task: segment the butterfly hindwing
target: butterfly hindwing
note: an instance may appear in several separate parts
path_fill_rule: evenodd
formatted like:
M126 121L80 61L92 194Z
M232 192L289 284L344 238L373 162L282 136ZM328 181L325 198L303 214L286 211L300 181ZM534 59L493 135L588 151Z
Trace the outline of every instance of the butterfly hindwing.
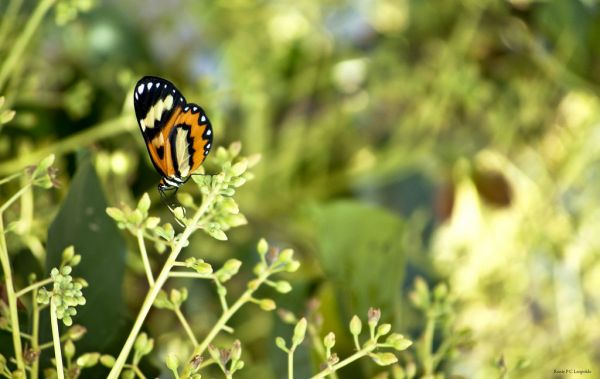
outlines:
M170 131L169 140L171 159L175 173L180 178L185 178L192 174L203 162L212 145L212 127L202 108L196 104L190 103L185 106L182 112L178 114L175 120L173 129Z

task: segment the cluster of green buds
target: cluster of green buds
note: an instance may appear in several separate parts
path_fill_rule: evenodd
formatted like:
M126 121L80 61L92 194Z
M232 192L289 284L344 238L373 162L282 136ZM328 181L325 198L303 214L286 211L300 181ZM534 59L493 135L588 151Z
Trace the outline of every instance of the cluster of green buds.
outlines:
M169 294L167 296L167 292L163 290L160 291L154 303L157 308L162 309L175 310L180 308L183 303L187 300L188 296L188 292L187 288L183 287L180 289L171 289Z
M63 251L61 267L51 269L50 278L53 284L53 289L50 291L43 287L38 290L36 300L39 304L48 305L52 301L56 308L56 315L58 319L61 319L66 326L72 325L72 317L77 314L76 306L80 305L84 305L86 301L82 293L82 288L88 285L84 280L79 278L75 279L70 275L72 271L72 267L77 265L82 258L74 253L74 249L71 245Z
M416 277L413 290L408 297L415 307L425 313L430 317L442 317L450 314L452 310L453 300L450 295L446 283L439 283L433 290L430 289L426 281L420 277Z
M202 207L202 216L194 226L203 230L215 239L226 240L228 236L224 233L232 228L246 224L247 220L232 197L237 189L253 178L253 174L247 170L256 165L260 158L259 154L249 157L240 157L241 144L237 142L232 144L226 149L220 146L211 161L217 163L221 170L219 174L213 175L205 174L203 165L192 177L202 195L202 204L197 204L195 198L189 193L182 191L177 192L177 198L181 206L172 209L175 218L182 226L189 226L193 220L188 218L189 210L196 212ZM134 210L124 206L120 208L111 207L107 208L107 214L116 221L119 228L128 230L135 235L142 233L143 237L154 242L157 250L162 253L168 246L172 246L178 240L173 227L170 223L161 224L160 218L148 215L151 204L149 195L144 193Z
M427 324L422 337L419 342L419 351L424 352L417 357L429 373L433 373L438 365L447 358L452 356L459 347L466 347L472 344L472 332L468 327L456 328L454 315L455 299L445 283L441 283L431 289L425 280L420 277L416 277L413 290L409 295L409 299L416 308L423 313ZM436 340L442 340L437 349L433 349L434 334L436 334ZM408 378L412 377L407 374Z
M171 246L175 241L175 231L173 227L170 223L165 223L160 226L161 218L149 215L149 210L151 205L151 201L148 194L144 193L140 199L135 209L131 209L127 205L122 208L110 207L106 209L107 214L117 222L117 226L121 229L127 229L131 234L136 235L140 233L145 237L153 241L156 249L160 253L164 252L168 246Z
M254 266L254 272L257 278L252 280L248 283L248 288L252 290L257 289L260 284L264 283L281 293L287 293L291 291L292 287L290 283L284 280L275 281L268 279L271 275L284 272L296 272L300 266L300 262L292 258L295 252L291 249L280 250L274 247L270 248L266 240L262 239L258 242L257 249L261 261ZM252 299L252 301L258 304L263 310L270 311L276 309L276 303L271 299L265 298L263 299Z
M55 160L55 156L56 155L52 154L43 159L37 166L29 166L24 170L29 177L33 185L39 187L48 189L54 187L58 187L59 183L56 178L58 169L52 166Z
M241 357L242 350L240 340L235 340L230 349L220 349L211 344L208 348L209 355L213 359L228 378L232 377L235 372L241 370L245 364Z
M76 19L79 13L83 13L88 11L92 8L94 4L94 0L64 0L59 2L56 6L55 13L55 21L57 25L61 26L66 24Z
M378 348L391 348L397 351L401 351L405 350L412 345L412 341L404 337L402 334L396 333L389 334L392 328L391 324L385 323L379 324L381 313L379 309L374 308L370 308L368 312L368 317L369 337L365 343L361 344L359 338L362 331L362 323L359 317L355 315L350 321L349 328L354 340L355 347L360 350L363 349L369 352L369 355L376 364L383 366L391 365L397 362L397 357L391 352L373 352ZM384 342L378 341L383 337L387 336Z
M363 323L357 315L353 316L349 324L349 330L353 338L357 353L341 361L337 354L333 350L336 343L336 335L332 332L327 333L322 340L318 340L317 328L308 322L306 318L297 319L289 312L280 312L283 320L287 323L295 323L293 335L289 347L282 337L277 337L275 341L277 347L292 356L296 348L304 341L307 330L311 331L310 336L314 339L313 343L319 346L319 350L323 350L325 361L322 366L322 371L315 377L323 377L332 373L349 363L364 356L369 356L377 365L386 366L399 362L396 356L393 352L382 352L378 349L393 349L397 351L403 351L412 345L412 341L397 333L391 333L392 325L387 323L379 324L381 313L379 309L369 308L368 315L369 338L364 343L360 343L360 337L363 331Z
M176 195L180 203L186 208L196 210L202 206L208 206L204 215L198 222L197 226L217 240L228 240L225 232L232 228L247 224L245 216L241 213L237 204L233 197L237 189L255 176L248 170L256 165L260 159L260 155L255 155L248 157L240 157L241 146L240 142L234 142L226 149L222 147L218 147L213 160L220 168L220 173L215 175L204 175L204 167L199 168L198 174L191 177L198 186L199 190L203 196L203 205L196 204L194 198L188 193L180 192ZM182 208L175 208L175 215L179 220L183 220L184 224L189 224L191 220L186 219ZM213 201L205 204L204 200L210 196Z

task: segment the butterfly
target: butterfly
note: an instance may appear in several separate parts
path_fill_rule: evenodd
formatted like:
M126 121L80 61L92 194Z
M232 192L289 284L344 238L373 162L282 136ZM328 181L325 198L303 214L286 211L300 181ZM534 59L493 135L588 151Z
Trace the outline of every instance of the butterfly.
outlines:
M170 81L158 77L146 76L138 81L134 89L134 105L136 117L141 131L151 160L155 168L161 177L158 187L161 198L165 199L165 191L178 188L188 180L204 161L212 146L213 136L212 126L204 111L198 104L188 103L181 93Z

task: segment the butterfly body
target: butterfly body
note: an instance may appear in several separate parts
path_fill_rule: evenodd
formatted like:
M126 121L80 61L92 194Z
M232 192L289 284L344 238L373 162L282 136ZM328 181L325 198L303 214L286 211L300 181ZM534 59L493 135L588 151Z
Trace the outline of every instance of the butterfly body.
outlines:
M212 146L213 134L211 124L203 109L199 105L192 103L188 103L179 90L170 82L162 78L146 76L138 81L134 89L134 106L137 120L154 167L161 176L158 188L162 196L164 191L178 188L187 181L194 171L201 165Z

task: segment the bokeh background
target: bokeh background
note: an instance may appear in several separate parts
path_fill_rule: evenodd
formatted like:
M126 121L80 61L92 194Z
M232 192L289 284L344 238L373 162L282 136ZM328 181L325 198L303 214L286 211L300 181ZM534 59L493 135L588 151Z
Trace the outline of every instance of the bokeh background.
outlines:
M571 377L554 370L575 369L592 371L575 377L596 377L600 369L600 185L600 7L598 0L446 0L257 1L5 0L0 3L0 93L6 100L0 111L16 110L14 118L0 126L0 177L5 177L51 153L57 154L62 186L58 190L33 192L7 217L17 225L8 242L22 284L30 271L44 272L45 249L59 251L70 241L95 268L82 275L91 282L87 306L101 303L103 312L82 313L93 326L79 349L115 351L123 340L147 288L134 239L115 229L94 237L74 227L74 222L122 203L133 205L145 191L153 197L153 212L167 220L171 217L154 190L159 178L149 160L133 113L132 86L143 75L158 75L173 81L190 101L203 105L214 126L216 147L241 140L244 154L262 153L254 178L237 196L249 225L232 231L226 243L198 234L186 252L218 265L233 256L244 261L243 272L231 284L231 295L241 292L256 259L255 244L262 236L277 246L294 248L302 263L301 271L288 277L295 289L287 296L271 293L281 308L323 319L322 331L336 330L339 356L353 352L346 326L353 313L365 317L369 306L381 307L384 318L416 343L400 357L399 368L416 367L418 376L481 378L510 376L521 378ZM289 336L292 330L275 314L248 307L232 321L242 343L246 365L239 378L285 378L285 355L274 346L275 335ZM185 337L174 315L156 309L148 321L146 330L157 339L155 353L143 363L149 373L164 373L163 354L187 351ZM185 311L200 337L219 316L219 304L210 283L181 282L191 289ZM384 377L391 371L363 361L339 373L342 378ZM298 377L317 371L319 364L307 344L300 350ZM423 351L432 322L434 361ZM112 290L114 297L93 298L93 286ZM430 302L422 300L426 285L437 290ZM9 185L0 188L4 200L17 189ZM78 175L82 177L77 194L68 194ZM120 266L126 266L124 283L119 280ZM165 257L152 252L156 264ZM182 190L199 195L191 186Z

